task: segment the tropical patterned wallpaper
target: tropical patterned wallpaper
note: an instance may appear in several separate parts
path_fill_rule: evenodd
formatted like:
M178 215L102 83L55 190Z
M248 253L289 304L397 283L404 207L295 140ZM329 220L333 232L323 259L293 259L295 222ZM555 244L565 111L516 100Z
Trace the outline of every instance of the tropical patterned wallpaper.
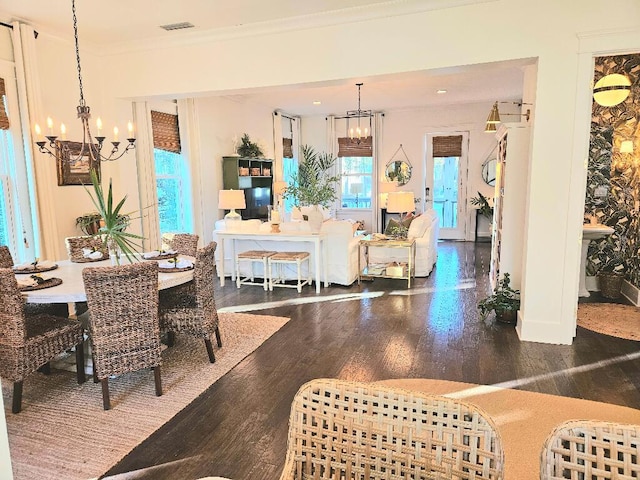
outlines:
M611 73L620 73L627 76L632 83L629 97L621 104L611 107L603 107L593 101L591 135L585 207L585 215L595 215L600 223L613 227L616 231L605 239L591 242L587 259L587 275L594 275L601 271L612 271L623 272L627 280L640 288L640 79L640 54L601 57L596 58L594 82ZM620 146L623 141L633 141L633 153L620 153Z

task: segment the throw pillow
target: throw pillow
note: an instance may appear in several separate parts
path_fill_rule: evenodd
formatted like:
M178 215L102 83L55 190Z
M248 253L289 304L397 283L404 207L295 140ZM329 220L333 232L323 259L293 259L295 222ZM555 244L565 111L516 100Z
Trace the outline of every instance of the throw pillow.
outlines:
M385 235L393 235L396 229L401 225L400 222L392 218L390 219L384 232ZM412 222L413 216L409 218L405 218L402 222L402 226L408 230Z

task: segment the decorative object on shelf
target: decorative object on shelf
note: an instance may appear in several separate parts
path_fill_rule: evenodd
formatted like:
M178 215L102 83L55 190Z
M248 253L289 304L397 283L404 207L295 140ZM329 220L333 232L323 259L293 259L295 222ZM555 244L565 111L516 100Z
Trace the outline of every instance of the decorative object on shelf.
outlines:
M287 199L293 199L295 207L304 206L320 205L326 207L337 198L335 187L340 178L340 175L332 175L332 171L335 166L336 158L325 152L317 153L310 145L303 145L301 149L304 160L300 163L297 176L293 176L283 195Z
M245 132L241 138L241 143L237 148L237 152L241 157L248 158L262 158L264 155L262 150L258 144L251 141L249 135Z
M501 115L498 108L498 103L514 104L521 108L524 105L532 105L531 103L517 102L500 102L496 101L493 105L489 115L486 122L485 133L497 132L497 124L501 123ZM528 107L524 113L516 114L502 114L502 116L519 116L524 117L527 122L530 120L531 111Z
M593 98L599 105L608 107L617 105L626 100L630 93L631 85L630 79L624 75L620 74L609 74L599 79L594 86L593 92Z
M470 199L471 204L479 207L478 209L479 213L489 219L493 219L493 208L490 203L489 199L480 192L478 190L478 196Z
M505 273L502 279L499 280L493 294L478 302L478 309L483 320L487 318L488 314L493 311L498 322L511 324L515 324L517 319L517 312L520 307L520 291L510 287L510 277L509 273Z
M392 192L388 194L387 212L392 213L397 213L401 216L397 226L393 225L388 234L400 239L406 239L408 231L407 218L407 214L414 211L415 207L414 200L414 196L413 192Z
M370 136L371 132L373 114L371 110L361 110L361 88L364 83L356 83L358 90L358 106L357 110L348 110L345 117L347 121L346 123L347 135L350 138L352 142L359 144L364 139ZM363 118L368 120L368 126L362 127L360 122ZM357 125L354 127L352 121Z
M60 125L61 140L57 142L58 136L53 133L53 120L48 116L47 121L48 134L44 137L49 141L39 140L35 142L40 151L65 162L69 176L72 172L70 165L75 170L77 164L81 165L84 171L86 165L85 177L87 184L89 172L98 167L100 161L113 161L120 158L131 149L135 148L135 140L132 122L128 122L128 143L125 149L118 154L120 143L118 139L118 127L114 127L114 133L111 150L108 155L102 155L101 151L106 137L101 135L102 125L101 118L96 119L97 136L93 137L91 133L89 124L90 114L90 107L86 105L83 93L83 87L79 49L78 31L75 0L72 0L73 23L80 98L77 110L77 116L82 122L83 139L81 143L71 142L66 142L66 128L64 124ZM36 123L35 128L36 139L41 138L42 133L40 127ZM61 177L59 172L58 180L60 185L79 185L82 183L64 183L64 176L61 183Z
M227 228L233 227L234 223L241 220L241 215L235 209L245 209L246 205L245 194L244 190L219 190L219 198L218 205L219 209L230 210L225 216L225 224Z
M385 177L389 182L397 182L397 186L402 186L408 183L411 178L412 170L412 166L403 148L401 143L396 151L392 156L391 160L386 164ZM399 158L395 159L401 151L405 159Z
M112 181L110 178L107 196L105 200L104 193L96 172L91 171L91 181L93 188L93 193L85 185L85 189L91 198L98 213L102 220L97 235L101 237L103 244L107 246L112 263L120 265L120 255L124 254L131 264L135 261L135 255L141 249L141 245L137 242L143 239L143 237L133 233L125 232L130 222L130 214L120 214L121 210L127 198L126 194L114 207L112 185Z

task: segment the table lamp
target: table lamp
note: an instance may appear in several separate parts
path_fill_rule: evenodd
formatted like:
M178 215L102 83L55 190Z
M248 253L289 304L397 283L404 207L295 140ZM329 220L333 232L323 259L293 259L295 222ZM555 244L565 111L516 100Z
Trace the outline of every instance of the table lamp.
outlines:
M218 203L219 209L230 210L224 217L226 228L233 227L232 224L241 220L241 215L235 209L246 209L246 204L244 190L219 190L219 199Z
M349 188L349 190L350 194L355 195L355 203L357 209L359 205L359 194L363 193L363 183L359 182L355 182L357 183L352 183Z
M387 212L400 214L400 222L404 220L404 214L414 211L415 207L414 196L413 192L390 192L388 195Z

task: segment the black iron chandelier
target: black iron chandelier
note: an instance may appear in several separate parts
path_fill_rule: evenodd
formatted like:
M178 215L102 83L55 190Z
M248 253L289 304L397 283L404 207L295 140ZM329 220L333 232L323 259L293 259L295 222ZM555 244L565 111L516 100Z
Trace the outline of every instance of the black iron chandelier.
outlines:
M356 83L358 90L358 110L350 110L346 112L347 126L347 135L351 140L353 142L359 144L365 139L371 135L372 117L373 115L371 110L361 110L361 87L364 83ZM363 118L368 120L368 128L365 123L364 129L360 123Z
M135 148L135 141L133 124L129 121L127 136L128 145L120 152L120 141L118 141L118 127L114 127L114 136L111 142L112 147L107 156L101 153L106 137L101 135L102 131L102 123L99 117L96 122L97 131L98 135L94 138L91 134L89 121L91 117L90 108L86 103L84 97L79 48L78 32L75 0L72 0L73 23L80 98L77 108L77 117L82 121L83 138L81 144L66 141L66 127L61 123L60 131L62 139L58 141L58 136L54 134L52 117L47 118L48 135L44 137L49 141L39 140L35 142L41 153L45 153L58 158L62 158L69 163L74 164L83 160L87 156L93 165L100 161L113 161L120 158L131 149ZM36 138L41 138L42 131L37 123L35 127Z

